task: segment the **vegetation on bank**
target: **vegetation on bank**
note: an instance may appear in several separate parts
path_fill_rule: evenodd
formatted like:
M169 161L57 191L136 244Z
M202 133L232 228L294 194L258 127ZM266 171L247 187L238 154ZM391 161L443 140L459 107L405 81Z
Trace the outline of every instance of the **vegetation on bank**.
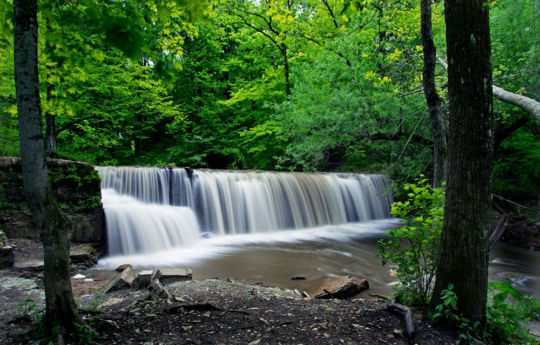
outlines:
M463 343L507 344L536 344L537 340L529 334L526 323L532 320L540 321L540 301L517 291L507 282L490 282L488 288L489 294L486 323L482 326L477 322L463 316L457 309L458 299L452 283L441 293L441 304L428 308L433 295L433 282L436 272L436 265L440 252L440 240L443 223L444 193L443 188L433 188L422 175L419 181L404 186L404 190L408 197L406 201L393 203L392 214L402 219L405 226L387 232L388 238L379 240L378 245L380 257L383 265L391 264L399 282L395 287L395 298L401 303L426 309L433 323L444 323L457 328Z

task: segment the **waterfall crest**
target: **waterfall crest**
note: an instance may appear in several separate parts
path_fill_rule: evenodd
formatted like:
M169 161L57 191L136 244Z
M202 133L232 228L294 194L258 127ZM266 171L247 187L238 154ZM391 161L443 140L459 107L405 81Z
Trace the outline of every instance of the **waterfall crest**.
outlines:
M121 254L158 251L170 247L186 246L196 241L201 231L220 235L268 232L289 229L298 229L365 221L390 217L391 198L388 179L384 175L344 173L287 173L283 172L196 170L189 174L184 168L98 167L102 182L110 254Z

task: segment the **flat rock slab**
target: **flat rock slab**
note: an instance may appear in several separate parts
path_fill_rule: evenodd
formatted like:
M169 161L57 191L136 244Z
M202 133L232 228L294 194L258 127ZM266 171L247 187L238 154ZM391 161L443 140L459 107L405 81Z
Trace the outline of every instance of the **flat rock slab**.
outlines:
M190 280L192 279L192 270L188 268L159 268L152 277L152 280L160 280L161 283L166 284L183 281Z
M73 246L70 250L70 257L71 263L77 264L81 263L90 262L94 262L95 260L95 250L89 245L76 245L78 246Z
M120 289L126 287L130 287L137 276L136 273L130 265L125 270L118 274L113 278L103 287L102 292L106 293L109 291Z
M349 276L338 276L334 277L329 277L323 280L320 287L320 292L317 293L314 298L319 299L328 299L333 298L342 299L346 298L351 297L369 288L369 282L365 279L358 279L360 280L353 279Z

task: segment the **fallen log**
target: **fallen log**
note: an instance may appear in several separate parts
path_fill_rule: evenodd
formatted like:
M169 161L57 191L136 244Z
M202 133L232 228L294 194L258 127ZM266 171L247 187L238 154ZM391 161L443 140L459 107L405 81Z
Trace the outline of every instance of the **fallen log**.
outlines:
M505 230L509 220L509 216L508 214L504 214L499 220L494 230L493 230L489 239L489 249L491 250L494 245L502 235L503 234Z
M387 306L390 311L398 311L404 315L408 337L409 343L413 344L414 342L415 337L416 333L414 325L414 320L413 315L410 309L406 306L393 301L387 305Z

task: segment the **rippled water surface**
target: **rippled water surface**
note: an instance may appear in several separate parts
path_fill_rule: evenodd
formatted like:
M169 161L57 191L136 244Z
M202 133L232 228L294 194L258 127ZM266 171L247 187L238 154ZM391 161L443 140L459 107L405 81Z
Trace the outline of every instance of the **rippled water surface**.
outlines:
M169 250L151 254L108 257L100 260L98 269L113 269L122 263L130 263L137 269L159 267L189 267L193 269L194 279L216 278L231 278L248 282L261 282L265 285L286 287L309 291L314 287L321 278L331 275L351 275L355 277L369 279L371 289L365 293L388 295L392 292L392 285L396 281L390 276L388 267L383 267L375 256L377 252L376 241L384 236L384 231L400 224L394 219L382 220L299 230L252 234L219 236L204 238L187 248ZM540 252L534 252L499 242L491 252L489 269L490 281L510 281L517 290L540 298ZM290 280L294 276L304 276L307 280Z

